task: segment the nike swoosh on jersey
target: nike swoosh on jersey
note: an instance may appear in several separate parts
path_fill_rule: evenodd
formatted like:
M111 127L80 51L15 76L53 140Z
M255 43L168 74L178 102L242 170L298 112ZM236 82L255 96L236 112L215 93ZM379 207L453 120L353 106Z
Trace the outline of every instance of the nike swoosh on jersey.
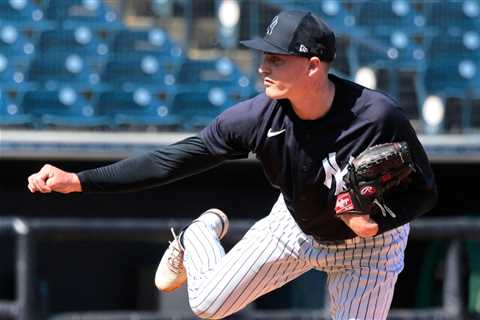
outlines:
M285 129L284 129L277 131L272 131L272 129L270 128L267 133L267 137L271 137L276 136L283 133L284 131L285 133Z

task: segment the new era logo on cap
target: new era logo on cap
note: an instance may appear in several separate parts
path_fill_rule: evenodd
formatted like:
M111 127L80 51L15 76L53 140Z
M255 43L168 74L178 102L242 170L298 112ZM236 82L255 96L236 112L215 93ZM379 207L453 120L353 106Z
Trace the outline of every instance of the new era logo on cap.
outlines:
M291 11L283 11L273 18L267 28L263 38L257 37L251 40L241 41L242 44L250 48L268 53L272 53L294 55L307 57L318 56L322 61L331 62L335 56L335 36L333 32L324 21L308 12L293 10Z

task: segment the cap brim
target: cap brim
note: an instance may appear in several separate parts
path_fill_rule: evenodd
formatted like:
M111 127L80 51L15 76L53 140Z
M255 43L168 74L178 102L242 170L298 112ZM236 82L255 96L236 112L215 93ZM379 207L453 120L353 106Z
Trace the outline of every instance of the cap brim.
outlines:
M289 52L273 45L263 39L264 38L257 37L256 38L249 40L240 41L241 44L247 47L252 49L269 53L284 54L289 54Z

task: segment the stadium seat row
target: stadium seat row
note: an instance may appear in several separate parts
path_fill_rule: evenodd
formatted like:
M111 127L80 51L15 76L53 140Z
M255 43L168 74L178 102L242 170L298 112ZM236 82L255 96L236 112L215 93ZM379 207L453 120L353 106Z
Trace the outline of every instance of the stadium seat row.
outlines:
M224 58L196 61L186 59L183 47L174 42L166 31L160 29L138 30L127 28L120 17L103 0L0 0L0 92L4 97L0 124L18 125L19 119L28 119L37 125L54 123L38 112L46 102L59 106L52 97L68 87L76 93L87 92L100 100L77 104L88 106L87 113L107 115L112 127L121 124L124 118L104 106L105 96L115 97L120 109L130 109L145 113L145 119L153 123L158 116L157 108L138 108L128 96L140 89L154 97L156 88L162 87L173 98L161 104L167 106L168 114L177 114L180 97L181 92L209 91L213 88L233 90L231 95L244 98L254 94L253 80L245 76L231 60ZM434 93L443 97L480 97L480 8L477 0L431 0L427 1L405 0L327 0L323 1L303 0L268 0L273 6L309 9L323 17L338 33L338 47L335 68L352 77L361 67L369 67L376 71L380 82L392 94L401 100L406 81L401 79L403 72L414 73L411 97ZM419 117L421 102L400 102L404 106L412 106L407 113L413 117ZM192 120L186 120L184 127L193 127ZM203 104L198 104L196 112L202 113ZM382 74L389 74L388 78L382 79ZM31 96L41 100L36 103Z
M71 127L82 128L89 127L118 128L123 126L134 127L154 126L160 129L186 131L195 131L207 125L215 116L237 102L246 98L237 86L231 88L225 87L211 87L207 90L203 88L195 90L175 91L170 87L140 87L130 90L109 90L98 92L91 88L76 89L68 85L54 90L36 90L21 92L10 90L0 91L0 125L21 126L31 126L37 128L54 126L59 127Z
M377 1L361 0L331 0L319 1L303 0L299 1L285 0L268 0L272 4L283 8L300 7L310 10L325 19L340 36L348 35L350 45L348 54L354 69L364 66L376 68L388 68L412 70L425 74L427 90L433 92L442 90L446 84L458 92L465 83L479 83L480 73L480 2L473 0L431 0L427 1L405 0L381 0ZM450 74L446 77L441 75Z
M453 27L467 30L478 29L480 25L480 4L475 0L371 0L326 0L322 1L304 0L268 0L270 4L284 8L302 8L314 12L323 18L336 30L343 32L354 33L364 29L368 30L371 34L383 34L392 30L400 28L408 32L429 32L433 29L443 32Z
M63 27L68 28L79 24L83 24L87 23L92 26L96 25L110 29L122 28L121 18L103 1L99 0L0 0L0 20L15 24L23 28L46 29L54 27Z
M161 29L135 30L125 28L104 2L92 0L78 1L44 1L0 0L0 7L5 9L0 15L0 125L85 127L154 126L171 129L192 130L203 126L222 110L240 100L249 97L253 91L250 81L231 60L224 58L208 60L190 60L185 58L181 47L172 41L167 33ZM22 22L48 21L43 24L23 24Z

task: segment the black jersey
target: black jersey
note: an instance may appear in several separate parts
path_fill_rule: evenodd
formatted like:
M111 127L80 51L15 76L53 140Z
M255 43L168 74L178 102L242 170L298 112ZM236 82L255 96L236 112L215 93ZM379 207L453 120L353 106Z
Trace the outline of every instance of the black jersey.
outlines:
M332 75L330 79L334 82L336 89L332 106L328 113L318 120L305 121L298 118L287 100L275 101L262 94L234 106L222 113L196 137L191 137L176 143L136 157L126 159L104 167L78 172L83 192L109 192L132 191L166 184L213 167L228 159L242 158L253 152L260 161L271 184L281 190L288 208L302 230L320 240L333 240L351 238L355 235L340 219L336 218L334 210L336 195L344 188L343 181L347 163L368 147L377 144L395 141L406 141L409 145L416 171L412 174L413 180L407 189L396 189L385 197L386 204L397 214L397 218L374 215L381 233L404 224L432 208L436 199L436 187L427 157L410 124L393 100L385 95Z
M344 187L343 180L348 162L370 146L382 143L398 141L406 141L409 145L416 168L413 181L408 190L399 190L390 194L386 200L387 205L397 213L397 218L377 216L373 217L379 224L382 232L403 224L431 208L436 199L436 190L432 173L426 154L408 120L393 99L377 91L371 90L349 81L330 75L336 89L332 106L326 115L316 120L303 120L297 117L288 100L273 100L262 94L240 103L225 111L200 133L200 137L212 155L230 158L245 156L250 152L254 153L263 166L266 176L273 186L279 188L292 215L305 233L315 235L317 239L328 240L351 238L355 236L352 230L336 217L334 208L336 196Z

